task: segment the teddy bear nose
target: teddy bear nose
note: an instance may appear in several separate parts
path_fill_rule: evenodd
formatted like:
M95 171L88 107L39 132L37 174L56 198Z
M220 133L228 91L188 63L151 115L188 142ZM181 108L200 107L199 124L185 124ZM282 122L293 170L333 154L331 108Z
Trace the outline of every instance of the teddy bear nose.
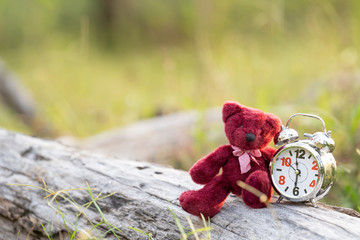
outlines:
M245 141L251 142L255 140L256 139L256 135L251 133L246 133L245 139L247 140Z

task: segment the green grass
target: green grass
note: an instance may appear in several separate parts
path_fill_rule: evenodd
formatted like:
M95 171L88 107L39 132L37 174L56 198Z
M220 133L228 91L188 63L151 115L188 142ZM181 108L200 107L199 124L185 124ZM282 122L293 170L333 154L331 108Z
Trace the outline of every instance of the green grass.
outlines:
M118 235L123 231L109 222L100 207L98 202L117 193L115 192L102 197L102 191L95 196L93 192L98 190L90 187L88 183L86 188L78 188L58 190L57 191L49 189L45 181L43 181L43 187L33 185L23 184L7 184L14 186L30 188L36 188L42 190L46 194L43 204L47 204L52 209L56 215L60 215L68 236L66 239L73 240L98 240L105 239L109 237L115 237L117 240L122 238ZM207 222L202 215L202 219L204 227L200 228L195 228L190 218L186 217L188 223L190 228L185 228L176 214L169 208L169 212L173 217L180 234L179 240L187 240L190 236L194 236L194 239L201 240L210 240L211 238L210 232L212 228L210 226L210 218ZM87 191L90 199L90 201L84 204L80 204L74 200L71 193L74 191ZM49 240L55 239L52 232L55 223L49 220L49 222L45 225L41 222L41 226L45 234ZM87 214L87 209L93 205L94 206L101 220L94 221L94 215L91 219ZM144 239L152 240L152 233L147 233L137 228L128 226L128 228L139 233L144 236ZM78 229L78 220L80 216L84 217L87 221L87 225L88 229ZM68 212L66 204L71 204L76 210L76 212ZM68 219L75 217L75 223ZM19 237L20 232L18 234Z
M123 125L144 118L154 116L158 110L172 111L219 106L227 99L232 99L251 106L266 109L278 105L296 104L300 107L317 106L322 109L329 108L325 95L334 91L327 86L325 80L316 83L321 77L329 80L342 69L340 56L342 50L335 46L322 44L322 38L314 42L304 39L300 50L295 44L275 44L263 46L246 39L228 39L215 46L193 50L193 46L146 50L113 54L100 53L95 49L87 55L80 54L80 46L71 48L50 46L44 49L27 49L17 52L14 58L5 51L4 56L11 68L16 72L33 95L39 106L40 112L60 133L83 137L91 135L106 129ZM23 130L17 121L8 117L8 112L0 115L3 127ZM311 96L309 92L314 85L316 89ZM332 105L332 98L328 102Z
M48 195L44 197L48 206L53 210L56 215L60 215L68 236L70 240L81 239L103 239L110 232L116 239L120 239L116 233L122 231L107 221L105 217L97 203L98 202L116 193L114 193L104 196L100 193L96 196L93 195L93 190L97 189L91 188L87 183L87 188L81 188L65 189L57 191L49 189L43 180L44 186L42 187L24 184L8 184L10 185L36 188L44 191L44 193ZM91 201L81 205L74 200L71 194L72 191L88 191ZM86 210L93 204L102 220L98 223L94 223L86 214ZM75 222L68 221L70 217L65 207L59 200L64 201L71 204L76 210ZM53 231L53 222L49 222L47 225L41 224L44 232L49 240L53 239L52 229ZM84 216L88 223L90 230L78 229L77 223L80 216ZM99 230L99 227L107 229L107 231Z
M132 11L125 23L133 33L119 23L112 46L107 46L100 35L104 32L93 13L98 7L87 2L54 1L50 3L43 1L18 3L8 0L0 3L0 13L1 57L20 78L37 102L40 120L50 123L59 135L68 135L83 138L142 119L152 117L159 113L221 106L225 100L232 100L279 115L284 122L294 112L304 112L317 114L323 117L337 145L334 154L338 164L337 183L325 200L330 203L359 209L360 189L359 180L359 158L355 151L360 145L360 85L359 81L360 51L358 1L350 0L345 3L341 1L262 1L218 2L212 1L195 4L186 1L180 5L154 4L151 0L127 6ZM0 126L13 130L33 134L34 130L25 125L0 103ZM195 130L198 141L195 148L204 151L196 151L193 162L209 151L199 130ZM315 125L299 122L295 126L308 132L317 130ZM167 29L172 29L180 36L168 34Z
M317 114L324 118L328 129L332 131L337 146L334 153L339 167L337 183L326 200L330 203L354 208L358 208L359 191L358 183L350 179L358 178L359 173L354 166L358 166L358 157L354 151L360 145L359 126L359 95L360 87L355 74L359 63L351 56L358 53L352 48L341 48L336 42L324 41L325 37L317 39L301 38L301 49L296 41L290 41L283 45L279 43L263 45L246 39L226 38L217 45L201 45L194 51L194 46L159 48L122 52L114 54L105 53L91 48L88 54L80 54L81 46L75 41L71 47L59 47L49 46L43 49L22 49L16 53L8 51L3 53L8 64L18 74L37 102L41 118L49 122L60 135L69 135L82 138L113 128L125 125L141 119L155 116L158 111L171 112L192 109L204 109L208 107L219 106L227 99L235 100L247 105L277 114L285 121L294 112L305 112ZM23 125L12 113L0 105L0 122L2 127L32 134L32 130ZM295 127L304 128L304 133L319 130L318 125L304 125L300 120ZM197 135L199 141L195 147L199 149L207 149L198 130ZM192 162L208 152L198 151ZM342 197L337 197L340 192Z

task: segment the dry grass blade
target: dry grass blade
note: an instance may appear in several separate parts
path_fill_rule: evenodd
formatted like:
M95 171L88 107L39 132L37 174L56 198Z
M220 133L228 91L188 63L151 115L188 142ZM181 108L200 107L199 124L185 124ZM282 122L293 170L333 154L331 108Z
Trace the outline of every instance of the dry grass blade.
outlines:
M268 209L269 209L271 214L277 225L279 230L280 239L283 239L283 236L281 231L281 224L279 219L274 208L268 203L270 203L269 199L264 193L240 180L238 180L237 183L238 186L250 192L258 197L259 197L260 201L265 204Z
M260 202L264 203L267 207L269 204L269 200L267 196L264 193L240 180L238 180L237 183L238 186L250 192L256 196L259 197Z
M94 198L92 194L92 190L96 190L96 188L90 188L87 184L87 188L78 188L64 189L56 191L47 188L46 181L42 180L44 187L34 186L36 185L22 184L6 184L12 186L17 186L30 187L42 190L47 194L43 199L45 199L48 201L47 204L50 208L54 210L55 213L60 215L64 224L70 240L74 239L77 231L76 224L72 224L75 228L73 234L70 233L70 229L68 227L69 222L65 217L65 213L62 211L57 199L59 197L63 199L67 202L74 206L78 213L76 216L77 219L80 215L84 216L92 227L92 230L96 231L98 236L101 236L96 227L98 226L93 223L85 213L85 210L94 204L98 211L99 210L96 201L101 200L116 193L111 193L105 196L101 196L101 192ZM71 191L82 191L85 190L89 192L91 199L91 201L82 205L80 205L73 199L69 193ZM115 229L121 232L121 230L113 226L107 222L100 209L99 213L103 218L104 224L108 225L109 231L113 233L117 237L113 229ZM52 239L51 235L46 229L42 223L42 227L48 239ZM53 206L53 202L55 202L57 206Z
M190 227L196 240L200 240L197 233L195 228L191 220L187 215L186 218L186 219L189 224Z
M151 240L152 238L152 233L150 233L148 234L141 230L136 228L130 227L128 227L128 228L138 232L147 236L148 238L148 240Z
M116 238L116 239L120 239L119 238L115 232L114 229L120 232L121 232L121 230L114 226L109 223L106 219L102 211L96 201L94 197L91 189L88 183L89 182L86 182L87 188L88 186L88 191L94 205L98 212L109 229L108 231L112 233Z
M171 213L180 232L181 234L181 240L186 240L187 238L187 236L183 227L182 224L181 224L179 219L171 209L168 210L171 212Z
M206 229L207 239L210 240L211 238L210 230L213 228L211 227L210 226L210 218L208 218L208 222L206 222L206 220L203 214L201 214L201 216L204 226L207 230Z

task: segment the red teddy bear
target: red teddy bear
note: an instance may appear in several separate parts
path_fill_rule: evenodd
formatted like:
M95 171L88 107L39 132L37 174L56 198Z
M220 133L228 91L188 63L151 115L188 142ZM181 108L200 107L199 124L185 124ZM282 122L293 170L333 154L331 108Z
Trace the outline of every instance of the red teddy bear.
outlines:
M242 197L245 204L253 208L261 208L266 206L260 201L258 197L238 186L236 181L241 180L266 194L269 199L271 198L272 190L269 172L269 164L276 150L268 145L276 134L280 131L281 125L280 119L273 114L265 113L260 110L246 107L236 102L228 101L223 105L223 121L225 124L225 132L230 144L219 147L213 152L199 160L190 170L190 174L194 182L200 184L206 185L198 191L188 191L183 193L179 199L181 205L184 210L194 215L200 216L200 212L206 217L212 217L219 212L225 200L230 192L234 194Z

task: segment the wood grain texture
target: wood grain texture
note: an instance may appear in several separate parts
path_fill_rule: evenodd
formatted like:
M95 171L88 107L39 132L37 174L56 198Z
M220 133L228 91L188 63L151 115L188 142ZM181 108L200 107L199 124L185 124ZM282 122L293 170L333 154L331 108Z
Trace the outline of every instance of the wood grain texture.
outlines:
M99 190L94 190L95 195L101 191L104 195L116 192L113 196L97 201L108 221L123 231L118 233L121 239L148 239L143 235L127 227L133 227L152 234L155 239L180 239L180 233L171 214L169 208L179 217L184 227L189 227L184 217L189 216L196 227L202 227L202 221L184 212L179 205L178 198L183 191L201 187L193 183L186 172L151 163L135 161L123 158L108 157L65 146L55 142L38 139L0 129L0 239L16 239L17 234L21 233L19 239L46 239L41 223L48 230L52 229L52 233L55 239L68 239L61 217L47 204L46 195L41 189L9 185L14 183L42 186L44 178L49 189L57 190L81 187L86 187L86 183ZM349 210L354 216L335 211L333 207L321 204L319 208L314 208L308 205L290 203L272 204L267 209L248 209L238 197L229 196L221 212L211 220L212 229L211 233L212 239L224 239L228 240L251 239L360 239L360 218L356 217L356 212ZM69 223L75 223L74 206L65 201L59 199L59 203L67 213L66 217ZM75 201L82 204L90 201L89 192L76 190L69 192ZM95 223L102 221L95 207L92 206L86 210L86 215ZM79 217L77 227L84 230L92 228L84 217ZM105 239L115 239L108 234ZM74 226L68 224L69 229L74 230ZM106 232L102 226L98 231Z
M221 118L221 108L212 108L203 112L197 111L188 111L169 114L137 122L119 129L113 129L88 138L78 145L83 148L109 155L118 156L150 162L175 165L178 160L182 162L178 165L184 169L189 168L194 162L184 164L184 160L189 158L194 159L194 150L199 140L204 145L211 145L215 146L227 143L223 129L223 124Z

